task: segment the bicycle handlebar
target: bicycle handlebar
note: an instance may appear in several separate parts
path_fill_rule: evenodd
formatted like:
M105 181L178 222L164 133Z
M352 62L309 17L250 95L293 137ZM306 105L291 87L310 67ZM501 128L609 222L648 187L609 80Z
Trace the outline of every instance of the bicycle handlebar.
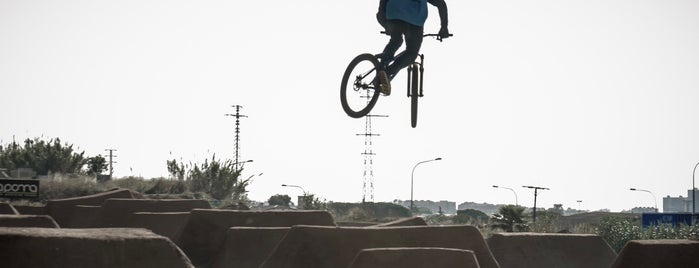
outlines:
M423 34L423 37L436 37L437 40L441 42L445 38L452 37L453 35L454 34L450 34L446 37L442 37L441 35L437 34ZM389 34L385 31L382 31L379 33L388 35Z
M441 42L445 38L452 37L453 35L454 34L450 34L446 37L442 37L441 35L437 34L424 34L423 37L436 37L437 40Z
M440 43L441 41L442 43L442 39L449 37L455 36L453 35L455 34L450 34L446 37L442 37L441 35L437 34L423 34L422 37L437 37L437 41L438 39ZM385 31L381 31L382 34L388 35L389 34Z

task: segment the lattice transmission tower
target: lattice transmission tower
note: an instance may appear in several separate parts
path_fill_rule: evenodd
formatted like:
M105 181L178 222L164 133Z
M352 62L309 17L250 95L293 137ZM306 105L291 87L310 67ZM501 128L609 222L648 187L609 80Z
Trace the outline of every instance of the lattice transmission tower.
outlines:
M248 116L240 114L240 109L244 107L237 105L233 105L231 106L235 108L235 114L225 114L225 116L230 116L235 117L236 121L235 122L235 129L234 152L234 160L235 170L239 170L238 166L240 165L239 156L240 158L240 120L241 118L245 118Z
M389 117L386 115L372 115L370 114L365 116L365 132L361 134L355 134L358 136L365 136L364 151L360 154L363 156L364 164L363 180L362 189L362 203L367 201L374 202L374 183L373 160L373 156L376 155L373 151L373 142L372 137L381 135L373 132L372 129L372 117Z

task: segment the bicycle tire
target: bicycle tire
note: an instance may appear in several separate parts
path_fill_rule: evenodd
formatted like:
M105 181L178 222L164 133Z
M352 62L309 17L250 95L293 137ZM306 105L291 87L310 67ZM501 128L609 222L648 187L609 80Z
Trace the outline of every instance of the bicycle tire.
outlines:
M360 54L351 61L346 69L341 82L340 97L342 107L348 116L355 118L360 118L367 115L372 110L376 103L380 94L378 79L375 79L377 71L380 67L380 65L376 57L371 54L366 53L364 54ZM368 90L366 92L368 99L365 106L357 108L351 107L348 98L348 94L352 94L355 98L360 91ZM355 67L366 60L373 65L373 70L367 70L363 77L358 76L353 78L352 75L353 71L364 71L362 70L355 70ZM366 83L362 84L363 79L372 79L370 83ZM350 83L350 79L354 79L351 84Z
M414 64L411 69L411 79L410 88L411 92L410 96L411 100L411 125L414 129L417 124L418 103L419 93L419 81L418 65Z

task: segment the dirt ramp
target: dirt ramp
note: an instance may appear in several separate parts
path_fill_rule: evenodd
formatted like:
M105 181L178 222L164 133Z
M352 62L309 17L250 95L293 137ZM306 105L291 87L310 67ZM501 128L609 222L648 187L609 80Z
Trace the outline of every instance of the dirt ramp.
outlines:
M359 252L349 267L352 268L383 268L390 267L413 268L422 268L426 267L435 268L452 268L456 267L463 268L480 268L480 267L473 251L469 250L440 248L377 248L375 249L364 249Z
M600 236L580 234L553 234L531 233L504 233L495 234L487 240L488 246L502 268L519 267L561 267L579 268L608 267L613 263L616 256L613 250Z
M365 228L349 227L294 226L287 234L274 251L261 267L267 268L288 267L300 268L319 267L348 267L359 252L364 249L375 248L416 247L434 247L473 250L481 268L488 268L499 267L489 250L480 232L473 226L458 225L460 226L432 226Z
M411 226L424 226L428 225L424 219L420 217L412 217L408 218L404 218L389 222L376 225L374 226L376 227L380 227Z
M13 205L14 208L18 211L20 215L47 215L46 207L44 206L35 206L17 205Z
M200 209L192 210L189 218L182 231L178 240L178 245L189 257L195 265L206 264L210 263L217 255L219 251L223 246L227 230L231 227L289 227L302 224L311 225L334 226L335 224L331 215L326 211L255 211Z
M101 208L100 206L76 205L73 209L73 217L71 217L69 224L70 228L91 228L96 217Z
M58 229L36 228L0 228L0 257L3 261L3 267L11 268L28 267L97 267L110 268L122 267L139 268L172 267L176 268L193 267L185 255L169 240L144 229Z
M99 206L106 200L110 198L134 198L133 193L127 189L118 189L98 194L80 197L64 199L49 200L46 206L48 214L61 226L65 228L72 228L71 223L75 206L79 205L94 206Z
M0 215L19 215L19 212L10 204L6 202L0 202Z
M157 234L168 238L172 241L175 241L178 235L189 218L190 212L137 212L132 214L130 224L129 222L130 227L146 228Z
M227 230L224 245L213 263L212 267L217 268L233 267L240 268L257 268L263 263L276 247L290 229L290 227L233 227Z
M204 200L178 199L159 200L153 199L107 199L101 206L101 208L97 214L92 227L101 228L128 227L133 227L130 222L132 214L136 212L188 212L194 209L207 209L211 208L210 204Z
M622 250L611 268L650 268L681 267L699 267L699 241L689 240L636 240L628 242Z
M49 216L45 215L0 215L0 227L30 227L53 228L59 228L58 224Z

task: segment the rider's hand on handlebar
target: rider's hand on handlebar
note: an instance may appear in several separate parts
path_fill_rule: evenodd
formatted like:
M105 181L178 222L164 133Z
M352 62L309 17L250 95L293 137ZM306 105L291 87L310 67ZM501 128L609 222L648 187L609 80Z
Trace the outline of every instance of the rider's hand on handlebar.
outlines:
M450 35L447 27L446 26L442 26L440 30L438 34L439 34L440 38L448 38Z

